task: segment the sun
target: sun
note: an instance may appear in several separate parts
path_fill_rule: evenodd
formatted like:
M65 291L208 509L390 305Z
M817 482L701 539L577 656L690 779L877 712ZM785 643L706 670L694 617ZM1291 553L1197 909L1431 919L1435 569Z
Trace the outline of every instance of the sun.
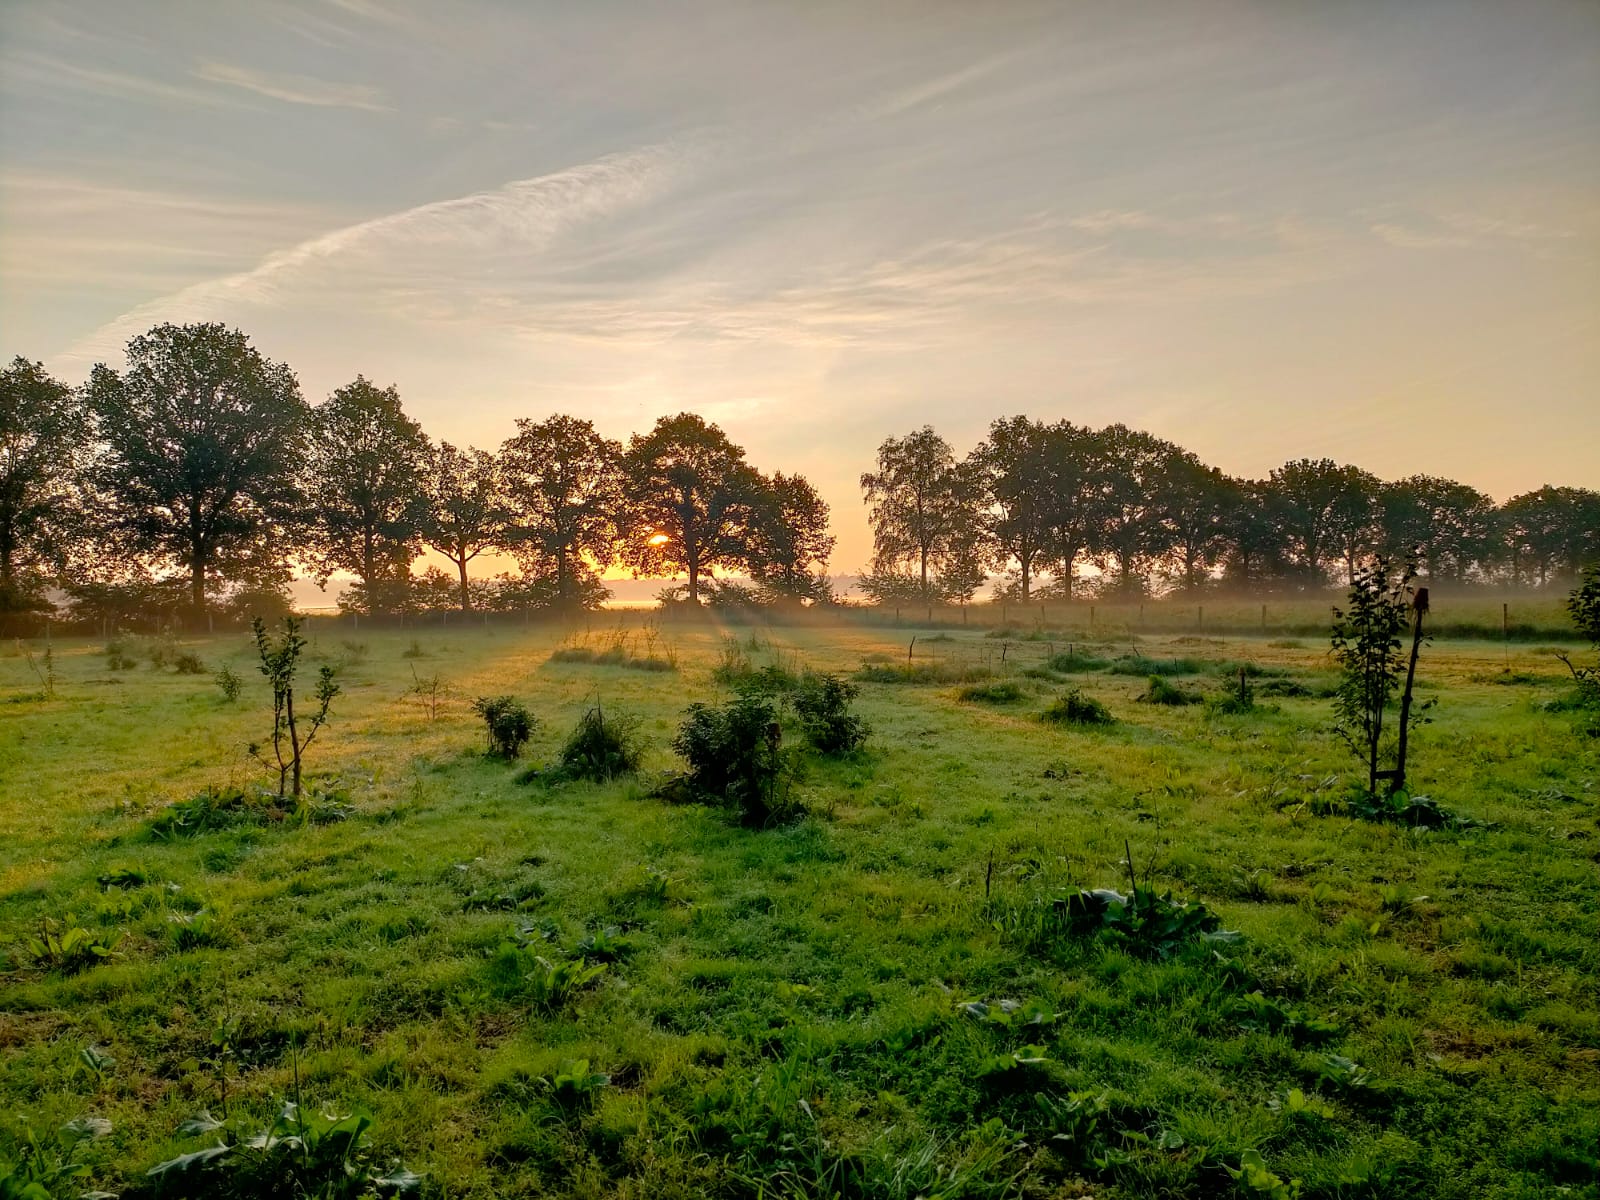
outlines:
M666 544L672 540L668 534L659 532L654 534L647 539L647 544L653 546L660 546Z

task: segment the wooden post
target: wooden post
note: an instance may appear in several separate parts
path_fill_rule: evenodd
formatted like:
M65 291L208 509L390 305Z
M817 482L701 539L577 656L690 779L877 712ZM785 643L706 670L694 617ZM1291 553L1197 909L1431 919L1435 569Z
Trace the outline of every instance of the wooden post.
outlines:
M908 646L908 664L912 661L914 652L915 641L917 640L916 635L913 635Z

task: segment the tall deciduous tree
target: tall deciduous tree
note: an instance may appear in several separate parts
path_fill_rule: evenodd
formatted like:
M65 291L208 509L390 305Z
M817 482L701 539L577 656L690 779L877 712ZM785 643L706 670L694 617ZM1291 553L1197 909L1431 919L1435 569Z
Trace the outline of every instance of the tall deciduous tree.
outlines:
M517 556L527 579L551 582L555 606L565 609L584 607L606 595L598 586L597 571L615 560L623 500L622 446L600 435L590 421L558 414L542 422L517 421L518 433L502 445L500 457L510 515L506 543Z
M1161 491L1162 483L1177 447L1150 434L1117 424L1102 429L1097 435L1099 495L1093 539L1097 558L1113 577L1115 590L1126 595L1144 591L1146 566L1169 551L1171 534L1165 523L1166 510Z
M1229 511L1243 499L1220 470L1204 465L1192 452L1174 448L1167 458L1159 478L1159 493L1163 509L1162 522L1167 531L1167 559L1185 594L1195 595L1218 561L1227 543L1226 519Z
M20 357L0 373L0 615L41 606L40 577L49 565L59 566L69 545L82 529L79 480L91 434L87 409L73 389L50 376L41 365Z
M410 567L421 551L421 527L427 507L422 480L431 445L418 423L405 415L396 387L380 388L360 375L314 410L306 464L305 489L309 499L311 561L322 583L337 570L349 571L359 578L359 588L350 605L372 613L402 610L409 604Z
M699 580L720 568L735 570L749 567L748 536L760 490L759 476L744 460L744 450L731 442L720 428L691 413L661 418L649 434L632 436L624 465L630 527L622 544L622 559L638 573L686 573L690 603L699 603Z
M1049 563L1051 548L1054 470L1051 429L1022 415L992 422L988 438L970 456L988 514L988 527L999 557L1016 564L1019 599L1028 604L1038 572Z
M1352 570L1361 549L1370 546L1374 521L1373 497L1375 480L1368 473L1324 459L1294 459L1270 474L1269 485L1273 494L1287 552L1306 578L1321 583L1327 563L1342 557Z
M465 613L472 609L472 594L468 577L468 565L485 551L506 547L509 518L499 461L493 453L470 447L463 451L446 441L431 449L424 464L423 481L426 504L419 523L424 542L451 560L458 573L460 610Z
M874 535L873 577L889 580L908 568L915 580L919 599L967 597L982 582L986 546L983 537L981 482L973 466L957 463L950 445L931 428L925 427L900 438L888 438L879 446L876 471L862 474L860 483L871 510L870 520Z
M196 620L205 618L208 589L226 572L230 559L260 557L263 543L295 501L295 477L308 412L289 367L261 357L242 332L216 324L176 326L167 323L129 341L124 375L100 363L92 373L88 394L103 452L92 476L106 503L109 534L136 555L161 566L178 566L190 576L190 607Z
M1046 427L1046 472L1044 489L1047 503L1045 557L1054 579L1051 590L1067 600L1072 600L1078 562L1088 553L1094 539L1099 501L1098 432L1063 420Z
M824 572L836 539L828 532L829 508L804 476L779 473L760 479L752 512L748 543L750 575L772 596L779 599L825 601L831 596L831 586Z
M1584 488L1547 486L1510 498L1501 509L1513 562L1513 576L1520 578L1525 566L1540 587L1544 587L1551 577L1575 574L1582 565L1600 560L1600 493Z
M1499 523L1494 500L1484 493L1457 481L1423 475L1416 475L1382 486L1379 501L1383 551L1396 560L1414 552L1429 579L1465 582L1474 568L1484 570L1498 557L1496 544Z

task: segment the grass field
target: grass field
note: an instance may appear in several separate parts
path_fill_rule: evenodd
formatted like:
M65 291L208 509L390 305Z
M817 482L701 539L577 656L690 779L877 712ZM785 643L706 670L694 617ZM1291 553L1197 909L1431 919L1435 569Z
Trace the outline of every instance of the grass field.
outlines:
M80 1117L106 1118L112 1127L76 1152L91 1171L47 1194L217 1195L145 1176L151 1165L217 1142L219 1132L177 1132L199 1110L264 1126L287 1097L309 1110L371 1112L374 1163L404 1162L434 1196L1107 1197L1243 1195L1342 1197L1594 1196L1600 1124L1599 745L1578 714L1545 710L1569 685L1547 647L1443 639L1424 656L1421 691L1439 703L1414 743L1414 786L1466 821L1433 831L1353 819L1340 804L1354 762L1331 734L1324 639L1073 631L1072 642L848 625L737 631L685 624L646 634L636 617L597 617L591 632L507 629L367 633L315 626L314 661L334 663L345 690L307 759L327 815L160 836L164 808L213 786L262 782L245 748L270 730L269 698L243 635L186 641L207 672L109 668L103 642L56 642L53 699L17 646L0 655L0 1158ZM651 779L546 787L485 756L473 697L514 692L542 719L523 760L546 762L588 704L639 716L651 774L676 766L668 745L688 702L725 697L712 672L724 658L865 675L857 707L873 727L865 750L837 759L796 753L800 818L768 830L743 827L720 809L654 799ZM1128 888L1128 846L1139 883L1202 904L1241 939L1147 948L1079 935L1051 916L1064 889ZM79 971L50 966L26 946L47 919L116 941L106 959ZM1240 663L1256 671L1257 710L1232 716L1207 703L1141 703L1152 676L1202 699L1236 688ZM1115 723L1083 729L1038 718L1071 688L1104 703ZM634 671L603 658L619 635L631 656L672 668ZM231 705L208 674L226 663L244 682ZM443 688L435 714L412 689L435 675Z

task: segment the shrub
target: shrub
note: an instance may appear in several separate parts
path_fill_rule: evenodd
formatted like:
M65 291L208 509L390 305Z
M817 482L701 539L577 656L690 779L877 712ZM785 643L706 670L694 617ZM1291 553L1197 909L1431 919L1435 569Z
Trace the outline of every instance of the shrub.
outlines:
M994 704L1006 704L1015 703L1024 698L1024 692L1016 683L1009 681L998 681L990 683L973 684L962 687L956 694L961 701Z
M1064 674L1083 673L1101 670L1109 665L1109 660L1072 649L1067 652L1055 654L1047 660L1045 665L1049 670Z
M230 703L236 702L242 690L242 678L228 666L224 665L215 673L214 678L225 702Z
M1145 957L1166 959L1193 942L1228 944L1240 940L1239 934L1221 929L1221 920L1202 903L1174 900L1170 893L1158 894L1153 888L1134 886L1128 896L1109 889L1078 891L1056 899L1052 905L1055 916L1067 933L1077 936L1089 937Z
M780 751L781 733L773 703L764 697L742 696L718 708L698 703L691 705L671 746L690 768L684 782L696 797L736 806L745 822L761 824L780 814L784 807L776 794L784 768Z
M643 758L643 745L638 735L639 721L635 716L614 714L607 719L598 704L583 714L561 750L559 772L570 778L604 782L638 771Z
M506 695L492 698L480 697L473 702L473 710L483 717L486 727L487 753L491 756L514 760L530 738L536 725L536 720L522 703L512 696Z
M1054 724L1093 725L1110 725L1115 719L1100 701L1084 695L1076 688L1055 700L1041 715L1041 719Z
M228 828L242 824L260 824L272 819L282 819L286 811L277 804L281 797L247 792L239 787L210 787L185 800L168 805L150 824L151 833L159 838L195 835Z
M864 721L849 710L860 689L834 675L808 672L800 680L792 695L792 703L806 738L814 748L826 754L841 754L854 750L864 742L870 731Z
M74 924L72 915L68 914L63 923L45 917L41 918L38 935L27 939L26 947L36 966L66 974L76 973L103 961L113 953L118 935L103 940L101 935Z
M1119 675L1171 676L1202 673L1205 665L1197 660L1184 658L1158 659L1135 655L1118 658L1109 665L1109 673Z
M173 665L176 673L182 675L200 675L206 672L205 664L198 655L192 652L180 652L173 658Z
M331 703L341 690L335 681L333 667L326 665L321 666L314 695L317 703L303 734L294 707L294 677L307 641L300 635L301 621L294 617L285 617L282 637L275 643L269 638L265 624L257 617L252 624L262 674L268 679L272 689L274 717L271 742L275 762L269 763L258 745L252 744L248 751L264 765L278 770L278 797L292 795L297 801L303 793L303 755L328 719Z
M1566 600L1566 606L1574 624L1582 635L1588 639L1596 650L1600 650L1600 565L1586 568L1580 583ZM1581 708L1600 707L1600 666L1576 666L1567 654L1558 652L1557 657L1567 666L1577 686L1573 707Z
M108 668L112 671L125 671L134 669L137 665L137 660L127 645L119 640L112 640L106 647L105 652Z
M1150 675L1146 691L1136 699L1140 702L1168 706L1184 706L1202 702L1202 697L1177 687L1159 675Z

